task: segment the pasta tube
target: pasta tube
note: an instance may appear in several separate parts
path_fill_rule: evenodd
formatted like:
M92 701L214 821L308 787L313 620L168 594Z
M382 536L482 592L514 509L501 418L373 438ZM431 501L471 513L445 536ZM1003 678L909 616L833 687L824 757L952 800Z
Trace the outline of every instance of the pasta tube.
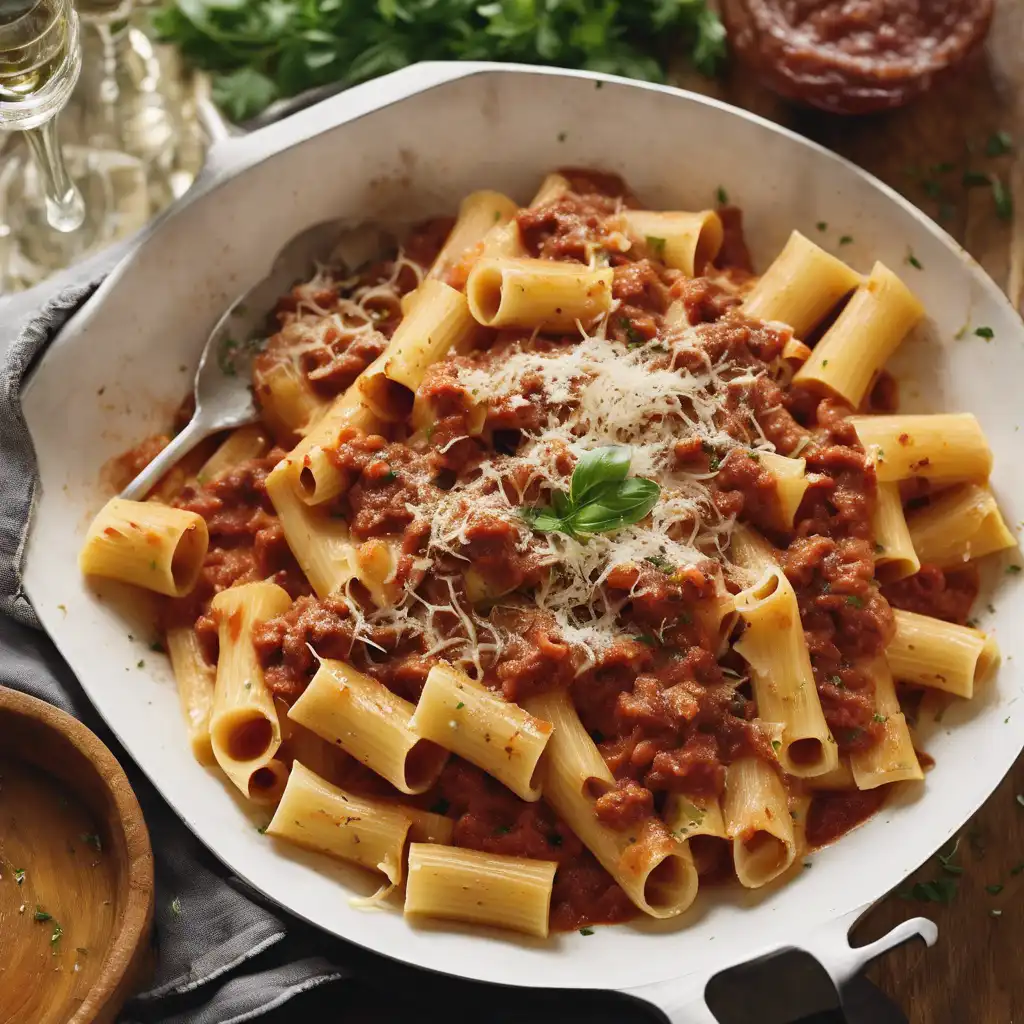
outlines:
M875 699L876 719L880 719L884 728L884 736L876 745L867 750L854 752L850 759L850 766L858 789L865 790L893 782L923 779L923 773L915 751L910 731L897 699L892 674L884 656L873 660L870 671L875 687Z
M840 260L824 251L799 232L794 231L783 249L748 295L743 306L744 313L752 318L785 323L791 326L797 338L804 338L825 318L844 296L859 286L861 277Z
M214 755L222 770L244 795L255 797L256 786L265 787L266 768L281 744L281 731L273 698L267 687L252 642L253 632L258 625L287 611L291 604L290 596L281 588L267 581L231 587L216 594L210 607L218 626L219 650L210 733Z
M905 336L924 317L924 310L919 301L900 279L881 263L876 263L869 277L853 296L837 319L814 348L810 357L795 375L793 383L817 385L837 394L855 408L860 406L872 383Z
M699 876L715 872L724 859L731 851L731 841L727 833L719 800L715 798L704 798L671 793L666 801L663 818L672 835L687 841Z
M409 727L412 732L455 753L491 774L524 800L534 802L540 798L538 763L551 735L551 723L537 719L445 663L440 663L431 668Z
M736 606L746 627L734 649L748 662L759 715L763 721L783 724L783 731L777 756L785 771L793 776L808 777L824 774L838 765L838 749L825 721L817 691L795 595L792 586L779 568L767 569L757 584L737 595Z
M152 502L140 502L111 498L90 525L79 559L81 573L117 580L172 597L183 597L192 590L199 577L210 543L206 521L195 513Z
M406 915L422 915L504 928L543 938L548 937L550 902L557 863L414 842L409 849L409 867L404 910Z
M878 482L885 483L920 477L935 482L987 481L992 467L992 453L976 418L971 414L899 415L853 416L850 421L855 427L862 444L873 455Z
M324 659L310 684L290 709L289 718L341 748L384 778L402 793L415 794L424 792L435 783L448 758L447 751L411 731L413 706L373 678L359 672L344 662Z
M718 255L724 238L724 230L721 220L716 212L709 210L694 213L627 210L623 215L629 235L645 243L667 266L681 271L689 277L699 276Z
M534 696L525 703L531 714L552 724L553 730L542 767L542 783L545 800L549 803L643 912L657 918L675 917L690 907L697 893L697 873L688 845L670 836L663 823L652 817L626 832L613 830L598 820L593 807L597 798L614 785L614 778L582 724L567 692L561 691Z
M1015 547L1016 541L1006 525L991 491L986 487L968 484L940 495L928 505L911 513L907 521L909 537L922 562L944 568L954 568L971 560Z
M213 480L243 462L263 456L270 449L270 441L263 427L257 424L251 424L235 430L224 440L200 469L196 478L198 484L203 485Z
M916 573L920 570L921 560L912 539L904 513L898 485L894 483L880 483L877 487L877 495L872 524L875 537L876 571L879 577L887 581L897 580Z
M468 252L480 243L491 230L507 225L518 211L518 205L506 195L493 191L484 190L471 193L462 200L457 220L429 272L429 277L443 279L450 270L464 260Z
M403 875L403 857L411 821L398 807L354 795L328 783L299 762L295 762L274 816L266 830L268 835L383 873L392 885L400 885Z
M522 259L483 259L476 264L467 281L466 292L471 313L481 325L498 328L515 327L556 332L575 331L577 321L589 325L611 309L613 272L611 268L590 270L578 264L526 258Z
M730 764L726 770L726 784L722 807L725 828L733 843L733 858L737 878L746 888L759 888L785 872L794 861L796 849L793 820L790 816L786 791L779 777L769 764L757 758L744 758Z
M1000 660L999 650L994 640L981 631L895 608L894 613L896 629L894 637L886 650L886 657L893 676L901 681L944 691L968 699L973 697L975 686L984 683L994 671Z
M198 763L208 766L213 765L215 761L210 734L210 721L214 699L215 669L204 660L195 629L186 626L167 629L165 640L170 660L177 684L180 703L188 732L191 749Z
M283 461L266 478L266 489L278 515L288 545L317 595L322 598L341 589L358 574L358 569L354 562L356 545L350 541L347 524L303 503L297 495L289 478L289 466Z

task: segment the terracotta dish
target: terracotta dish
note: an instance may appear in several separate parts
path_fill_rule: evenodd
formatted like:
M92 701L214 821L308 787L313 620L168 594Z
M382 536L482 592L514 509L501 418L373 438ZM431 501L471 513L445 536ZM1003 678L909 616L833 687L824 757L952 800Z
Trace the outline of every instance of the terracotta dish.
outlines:
M146 825L129 781L109 750L91 731L67 713L36 699L0 686L0 806L3 823L0 836L0 1020L38 1024L82 1024L111 1021L149 968L153 897L153 860Z
M723 0L722 13L735 56L758 74L764 84L781 95L834 113L862 114L900 106L928 90L937 78L959 66L984 43L993 15L993 0L870 0L854 4L843 0Z

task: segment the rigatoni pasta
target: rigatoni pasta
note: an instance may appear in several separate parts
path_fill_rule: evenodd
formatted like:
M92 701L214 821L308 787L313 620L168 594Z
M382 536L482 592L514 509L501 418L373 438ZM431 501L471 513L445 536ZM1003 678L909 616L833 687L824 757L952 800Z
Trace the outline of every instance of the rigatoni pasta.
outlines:
M549 929L549 910L556 863L504 856L415 842L409 850L409 873L406 887L405 914L436 917L506 928L546 939Z
M920 561L943 568L955 568L975 559L1016 547L1016 541L1003 519L990 488L967 484L938 495L928 504L913 511L907 519L908 537Z
M78 561L83 574L113 579L173 597L179 597L189 593L197 582L207 550L209 538L206 522L197 514L152 502L138 502L112 498L91 523Z
M303 694L292 706L289 717L328 741L336 744L389 782L402 793L413 794L424 792L435 783L447 758L446 752L428 739L424 739L410 728L414 707L371 677L357 671L343 662L325 659Z
M350 862L383 874L393 887L403 880L405 854L411 819L397 807L351 794L317 776L297 761L293 766L278 807L266 830L267 835Z
M886 650L888 665L897 680L940 690L965 698L973 697L976 686L984 683L998 664L1000 657L998 647L993 639L978 629L954 624L935 618L903 610L895 610L895 635Z
M924 315L923 307L902 281L881 263L876 263L869 277L857 290L834 323L814 348L811 355L794 376L794 384L820 387L839 395L855 408L861 404L870 386L902 340Z
M798 231L794 231L784 248L746 298L743 305L744 312L749 316L768 321L780 321L791 326L796 338L804 338L834 309L843 297L859 286L861 277L840 260L821 249Z
M745 625L744 632L734 648L748 663L760 712L766 721L782 723L783 731L777 749L779 761L790 775L807 777L824 774L837 766L838 749L823 715L794 591L786 576L777 568L769 568L756 585L737 596L736 607Z
M217 762L228 777L244 795L254 796L257 789L276 791L281 771L270 764L281 743L280 721L253 646L253 633L260 624L287 611L291 605L291 597L281 588L266 581L229 588L214 597L211 609L218 626L219 652L210 725L211 745Z
M467 281L466 290L470 311L477 322L486 327L499 328L515 327L553 331L572 331L578 321L588 326L611 309L613 272L609 269L590 270L575 264L529 259L488 259L477 262Z
M501 699L486 687L441 662L431 669L408 727L412 733L454 752L477 765L502 782L522 799L530 802L539 800L541 793L537 766L552 732L550 723L534 717L519 707Z

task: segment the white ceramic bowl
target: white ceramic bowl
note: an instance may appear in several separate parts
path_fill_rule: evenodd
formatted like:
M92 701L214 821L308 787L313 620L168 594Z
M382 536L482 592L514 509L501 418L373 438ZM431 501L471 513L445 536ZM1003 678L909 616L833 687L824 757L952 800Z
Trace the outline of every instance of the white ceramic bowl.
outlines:
M944 843L995 788L1024 743L1022 679L1024 594L1016 580L1002 577L983 626L995 629L1007 659L997 681L972 702L957 703L926 740L938 763L923 786L912 787L865 826L814 857L814 870L761 894L716 893L675 924L643 922L540 942L469 929L410 927L397 911L369 913L349 907L349 893L369 891L370 881L320 857L287 851L256 832L245 810L190 755L166 659L149 651L144 627L127 626L117 600L99 600L78 575L76 560L85 526L103 499L97 483L103 461L165 425L184 392L207 333L228 301L266 272L276 251L299 230L328 217L396 221L452 210L469 190L491 186L526 201L545 171L563 165L596 166L622 173L653 208L701 208L711 204L720 185L743 207L756 261L763 269L795 226L824 244L853 235L841 254L863 271L878 257L900 272L923 300L932 322L900 352L900 365L916 367L902 390L909 408L976 412L996 452L995 486L1009 523L1024 519L1024 481L1014 478L1020 381L1024 376L1024 330L1000 291L948 236L891 190L831 153L747 113L680 91L580 73L487 65L419 65L343 94L254 135L219 143L195 189L149 232L47 354L28 387L24 407L39 455L43 491L28 551L27 589L39 615L104 717L139 764L197 835L232 869L287 909L339 936L420 966L499 983L620 989L652 999L677 1020L711 1020L701 993L715 971L780 947L797 946L814 953L837 980L878 951L911 934L935 935L927 922L910 922L878 945L851 952L846 935L856 917ZM964 324L991 326L995 340L954 336ZM923 270L905 262L911 249Z

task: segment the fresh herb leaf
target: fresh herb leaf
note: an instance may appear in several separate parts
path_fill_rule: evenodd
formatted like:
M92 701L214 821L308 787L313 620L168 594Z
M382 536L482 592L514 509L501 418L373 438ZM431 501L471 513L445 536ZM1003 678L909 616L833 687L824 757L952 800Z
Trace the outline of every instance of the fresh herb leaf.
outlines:
M973 171L965 171L962 177L962 183L966 188L977 187L988 187L991 182L989 175L981 172Z
M906 263L918 270L922 270L924 269L922 264L914 254L912 250L909 250L905 259Z
M61 925L55 921L50 939L51 946L53 955L54 953L55 956L58 950L58 946L63 934L63 930Z
M1018 564L1011 564L1006 566L1006 573L1013 575L1021 573L1022 569L1022 566Z
M519 513L537 532L564 532L570 535L608 532L639 522L648 514L657 502L660 492L658 484L645 478L627 477L632 451L627 446L611 446L586 453L577 464L570 482L569 493L553 492L551 508L523 507Z
M646 245L657 255L659 259L664 259L666 243L666 239L654 236L646 236Z
M838 243L841 246L852 244L854 240L852 236L848 235L844 235L839 238Z
M594 929L589 927L579 928L579 933L583 936L590 936L594 934Z
M828 226L827 222L823 221L819 221L816 225L817 230L820 232L824 232L827 230Z
M655 647L659 646L657 639L653 635L645 633L634 635L633 639L650 647Z
M982 326L975 329L974 334L979 337L983 338L987 340L994 338L994 330L990 327Z
M455 710L460 710L464 708L465 707L465 703L463 701L459 701L456 706Z
M488 60L576 67L648 80L665 81L665 67L657 44L670 39L685 46L695 67L704 74L715 74L726 58L725 28L704 0L634 0L630 3L609 3L604 0L531 0L527 2L464 0L324 0L299 3L292 0L167 0L152 20L159 37L175 44L189 64L213 73L214 100L236 122L254 116L276 99L334 82L351 86L423 60Z
M569 501L576 507L584 505L596 489L606 484L625 480L628 475L632 454L631 448L624 446L608 446L587 451L578 461L571 478L569 493Z
M663 555L657 555L647 556L644 560L667 575L672 575L675 571L675 566L667 559Z
M723 206L729 203L729 199L728 194L723 186L718 186L716 193L716 197L718 204Z
M879 724L883 724L887 721L887 717L877 713L874 713L872 720L873 722Z
M1011 221L1013 217L1013 203L1011 193L1002 180L996 177L992 177L992 190L997 216L1005 222Z
M782 744L780 740L774 740L770 742L773 749L777 754L781 749Z
M40 922L44 922L52 920L52 915L45 911L40 905L36 905L34 914L33 916L35 921Z
M933 881L918 882L898 895L905 899L912 899L921 902L930 902L948 904L952 902L958 891L958 880L954 878L940 878Z
M634 477L628 479L617 485L606 485L592 501L574 514L572 522L573 528L581 534L604 533L637 523L647 516L656 503L660 495L660 486L655 482L647 479Z
M994 883L985 886L986 892L992 895L997 895L1003 891L1004 887L1002 884Z
M1012 138L1008 132L1002 130L994 133L988 138L985 148L985 155L990 158L993 158L1009 154L1013 148L1013 143Z
M865 607L865 603L863 599L856 595L847 595L846 600L847 605L857 609L861 609Z

